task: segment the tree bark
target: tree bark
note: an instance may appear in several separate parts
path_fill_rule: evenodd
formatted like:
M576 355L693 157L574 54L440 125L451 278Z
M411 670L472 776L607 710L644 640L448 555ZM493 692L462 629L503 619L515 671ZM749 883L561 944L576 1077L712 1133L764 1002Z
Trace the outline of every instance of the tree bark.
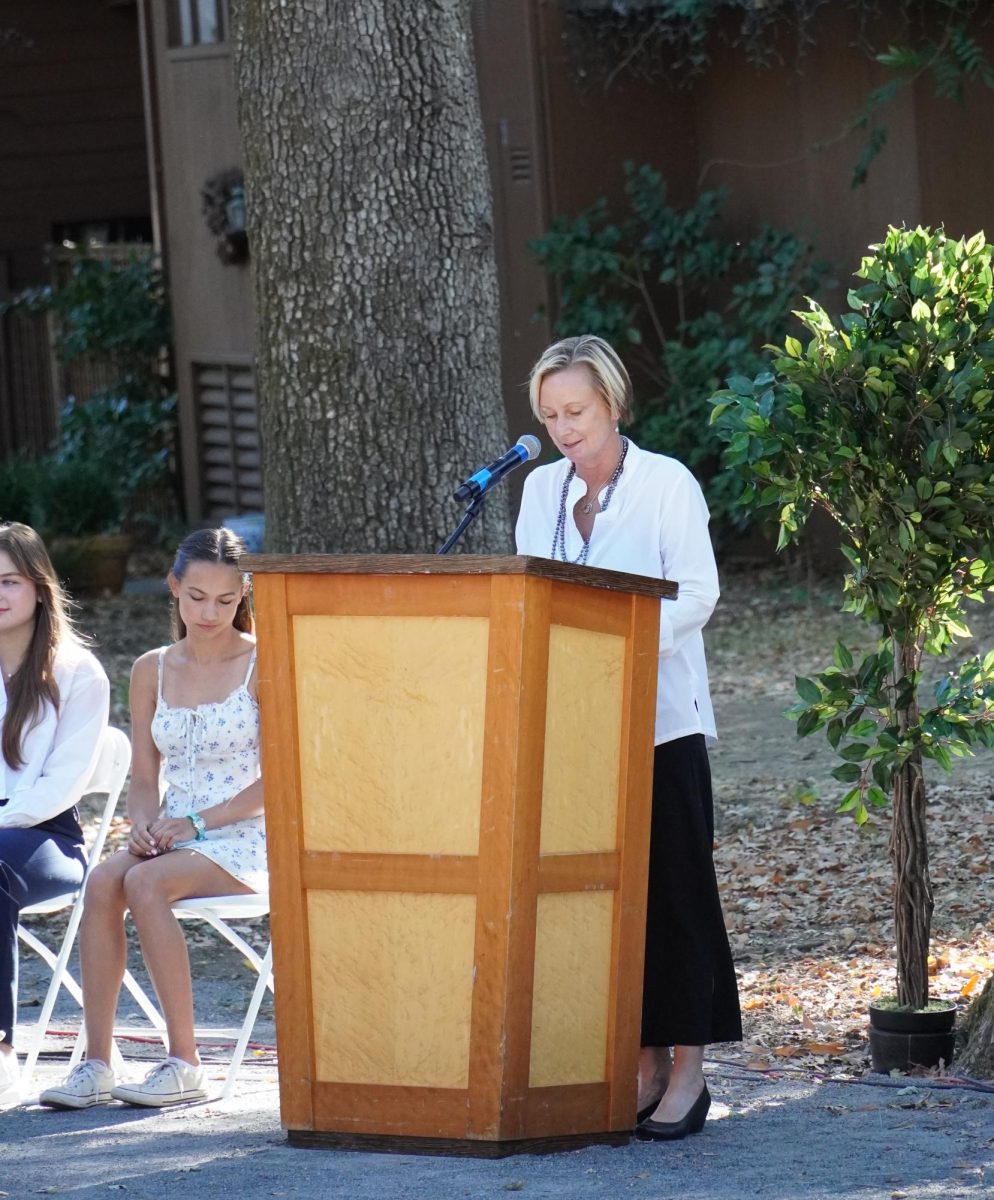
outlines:
M923 1009L928 1001L928 958L931 921L934 904L930 877L926 823L926 795L921 752L916 749L895 775L893 783L893 815L889 846L894 875L894 912L897 955L897 999L900 1004ZM905 643L895 657L901 674L909 675L918 669L922 652L916 645ZM918 722L917 703L897 712L898 726L903 734Z
M960 1044L956 1056L956 1070L958 1074L985 1079L994 1079L994 976L988 980L979 996L972 1003L961 1031Z
M334 0L296 0L289 7L264 0L238 0L233 5L239 114L245 154L248 224L258 316L258 380L268 549L284 552L423 552L435 550L462 514L450 493L469 472L502 454L508 442L500 384L498 303L489 187L467 0ZM483 518L460 545L466 549L504 552L511 548L508 499L499 489L488 500Z

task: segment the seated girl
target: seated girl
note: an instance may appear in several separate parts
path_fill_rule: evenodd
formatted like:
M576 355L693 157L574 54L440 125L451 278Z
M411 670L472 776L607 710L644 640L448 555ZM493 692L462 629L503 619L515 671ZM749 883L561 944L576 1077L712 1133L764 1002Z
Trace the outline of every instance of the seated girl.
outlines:
M76 804L95 765L108 717L109 683L95 656L82 646L69 621L67 601L41 539L33 529L20 523L1 523L0 528L0 1109L20 1102L19 1074L14 1046L19 911L23 907L75 891L82 882L86 860Z
M268 885L260 765L254 640L248 601L249 582L238 567L243 545L234 533L222 528L194 532L181 543L168 579L174 605L174 644L142 655L133 666L131 684L133 763L127 803L132 825L128 846L95 869L88 882L80 940L86 1056L61 1085L43 1091L39 1102L54 1108L82 1108L114 1099L154 1107L205 1098L204 1075L195 1040L190 967L184 935L170 908L179 899L265 891ZM169 1055L139 1082L119 1083L110 1066L114 1020L126 963L125 913L130 910L166 1025ZM160 769L166 792L160 794Z

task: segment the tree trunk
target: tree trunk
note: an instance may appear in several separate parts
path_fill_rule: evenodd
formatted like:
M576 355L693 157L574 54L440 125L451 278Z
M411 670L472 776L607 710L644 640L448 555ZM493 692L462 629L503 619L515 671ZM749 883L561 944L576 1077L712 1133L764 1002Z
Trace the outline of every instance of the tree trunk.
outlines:
M450 493L467 474L505 451L508 440L500 384L497 292L489 185L466 0L335 0L296 0L291 7L264 0L238 0L233 6L239 115L245 153L248 223L258 315L258 375L268 548L284 552L433 552L462 514ZM499 490L488 499L484 518L462 543L468 549L504 552L510 548L508 497Z
M897 997L900 1004L923 1009L928 1001L928 958L931 920L934 905L930 878L926 824L926 799L922 757L917 749L895 775L893 783L893 816L889 846L894 875L894 912L897 955ZM908 676L918 669L921 653L915 644L904 644L895 657L901 674ZM918 722L917 704L913 702L908 708L897 710L898 727L903 733Z
M988 980L979 996L972 1003L961 1031L960 1046L956 1055L956 1070L958 1074L985 1079L994 1079L994 976Z

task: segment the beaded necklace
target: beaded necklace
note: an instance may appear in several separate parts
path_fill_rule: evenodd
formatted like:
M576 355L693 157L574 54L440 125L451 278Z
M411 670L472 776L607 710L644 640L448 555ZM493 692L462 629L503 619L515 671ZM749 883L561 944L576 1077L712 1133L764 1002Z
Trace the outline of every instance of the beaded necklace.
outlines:
M570 485L575 475L575 464L571 464L566 476L561 494L558 516L550 556L553 560L560 559L564 562L572 562L576 565L585 565L589 554L591 534L585 538L579 556L574 561L567 557L565 540L566 516L566 505ZM603 503L600 510L603 514L608 508L622 473L629 445L628 439L622 436L622 447L620 457L607 486Z

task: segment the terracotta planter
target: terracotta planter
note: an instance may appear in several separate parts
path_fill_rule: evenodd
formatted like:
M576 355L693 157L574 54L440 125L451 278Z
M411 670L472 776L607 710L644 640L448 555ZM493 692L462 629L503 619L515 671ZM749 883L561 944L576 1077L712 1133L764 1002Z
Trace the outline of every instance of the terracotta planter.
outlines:
M885 1074L895 1070L906 1073L915 1068L929 1069L939 1065L940 1061L948 1065L953 1057L955 1041L953 1029L956 1009L951 1002L947 1008L913 1011L871 1006L869 1036L873 1071Z
M124 584L128 559L132 548L132 538L127 533L76 537L54 536L46 540L48 549L57 573L65 582L71 592L120 594Z

